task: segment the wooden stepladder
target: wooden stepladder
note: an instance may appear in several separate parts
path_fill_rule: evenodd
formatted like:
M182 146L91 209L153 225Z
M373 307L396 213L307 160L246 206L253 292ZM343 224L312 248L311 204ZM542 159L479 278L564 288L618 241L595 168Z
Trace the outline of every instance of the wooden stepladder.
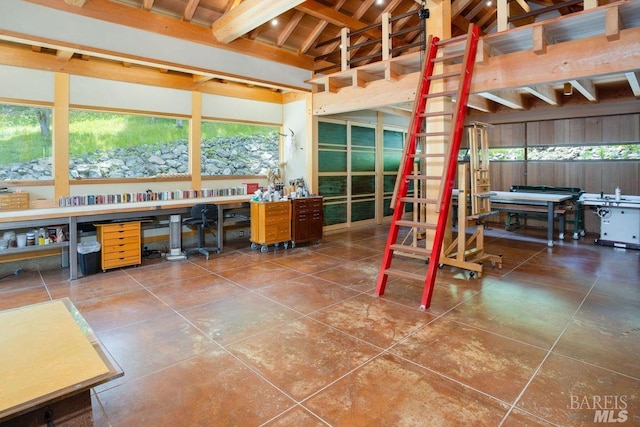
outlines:
M445 242L440 259L440 264L461 268L470 271L471 276L476 274L481 277L486 261L490 262L492 266L502 267L502 256L485 253L484 244L484 219L489 216L498 213L491 210L490 195L491 197L490 185L487 125L475 122L468 127L469 151L469 162L458 165L457 216L457 237L453 240L445 238ZM471 229L471 233L467 237L467 229Z
M458 153L462 136L479 33L479 27L471 25L467 35L445 40L430 36L415 101L409 130L391 204L395 205L375 293L379 296L384 294L388 277L393 276L424 281L424 287L421 308L428 308L430 304L446 229L456 171ZM394 256L419 258L429 262L426 278L420 275L391 267ZM406 203L418 205L421 213L435 211L436 220L429 219L435 215L420 214L418 220L402 220ZM417 245L415 239L409 239L411 244L406 244L406 240L398 242L401 227L410 233L417 231L434 237L421 239ZM419 188L415 188L413 197L406 197L411 181L420 182ZM428 191L434 184L439 186L437 197L428 197ZM431 104L437 106L451 104L453 108L437 108L443 111L432 111ZM434 73L435 68L442 69L446 66L457 71ZM441 130L437 128L438 123L448 125L449 129ZM438 149L446 137L445 153ZM415 163L421 164L417 172L413 172ZM456 84L458 89L447 89ZM436 89L431 90L433 81ZM445 90L435 91L447 86Z

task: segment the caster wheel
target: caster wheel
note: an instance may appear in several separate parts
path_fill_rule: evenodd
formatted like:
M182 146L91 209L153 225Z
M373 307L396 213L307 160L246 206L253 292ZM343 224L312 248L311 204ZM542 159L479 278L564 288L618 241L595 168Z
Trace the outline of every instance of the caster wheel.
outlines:
M289 246L287 242L284 243L284 248L285 250L288 249L288 245Z
M291 247L292 249L295 248L295 242L291 242Z
M578 240L579 238L579 233L573 233L573 238L574 240Z
M475 272L471 271L469 275L471 279L472 278L475 276Z
M438 263L438 268L441 269L445 266L443 265L445 264L441 263L439 265Z
M261 248L261 253L267 253L268 251L268 247L263 245Z
M251 246L250 246L252 250L257 250L259 247L259 245L255 243L251 243Z
M559 239L562 240L564 239L564 233L560 233L559 235Z
M579 233L581 237L584 237L585 235L585 231L580 231L580 233Z

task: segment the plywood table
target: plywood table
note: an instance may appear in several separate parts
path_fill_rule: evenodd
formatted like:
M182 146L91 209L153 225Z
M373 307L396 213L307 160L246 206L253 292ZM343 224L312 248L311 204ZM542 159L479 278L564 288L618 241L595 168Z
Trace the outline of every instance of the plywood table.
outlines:
M93 426L90 389L98 385L123 375L122 370L103 348L89 326L68 298L0 312L0 340L2 347L0 354L0 427L58 425Z

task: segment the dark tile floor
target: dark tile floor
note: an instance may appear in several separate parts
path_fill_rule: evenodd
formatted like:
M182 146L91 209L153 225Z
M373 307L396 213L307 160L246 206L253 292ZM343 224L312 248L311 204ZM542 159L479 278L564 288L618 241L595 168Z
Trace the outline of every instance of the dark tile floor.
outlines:
M249 249L248 241L229 242L224 253L208 260L197 254L181 262L147 261L141 266L92 275L70 282L67 271L30 271L0 280L0 310L69 296L125 372L123 377L93 389L94 417L97 426L274 426L488 426L591 425L626 417L628 425L640 425L640 252L593 245L593 239L567 240L548 249L543 232L521 231L509 233L496 229L487 231L487 253L504 254L504 269L488 269L481 279L447 266L440 270L430 310L419 310L423 284L404 280L389 281L384 297L376 299L373 294L388 228L376 226L327 235L320 245L305 245L264 254ZM425 271L425 264L411 259L402 264L406 270Z

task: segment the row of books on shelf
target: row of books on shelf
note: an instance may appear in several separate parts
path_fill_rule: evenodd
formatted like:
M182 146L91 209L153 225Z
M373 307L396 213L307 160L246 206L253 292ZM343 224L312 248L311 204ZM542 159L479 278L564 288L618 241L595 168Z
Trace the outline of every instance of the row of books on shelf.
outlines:
M59 207L65 207L91 205L97 205L153 201L163 201L225 196L230 196L252 194L255 190L248 192L258 185L256 184L244 184L240 187L235 187L219 189L185 190L162 191L156 192L149 190L144 192L113 194L89 195L78 196L60 197L59 202Z

